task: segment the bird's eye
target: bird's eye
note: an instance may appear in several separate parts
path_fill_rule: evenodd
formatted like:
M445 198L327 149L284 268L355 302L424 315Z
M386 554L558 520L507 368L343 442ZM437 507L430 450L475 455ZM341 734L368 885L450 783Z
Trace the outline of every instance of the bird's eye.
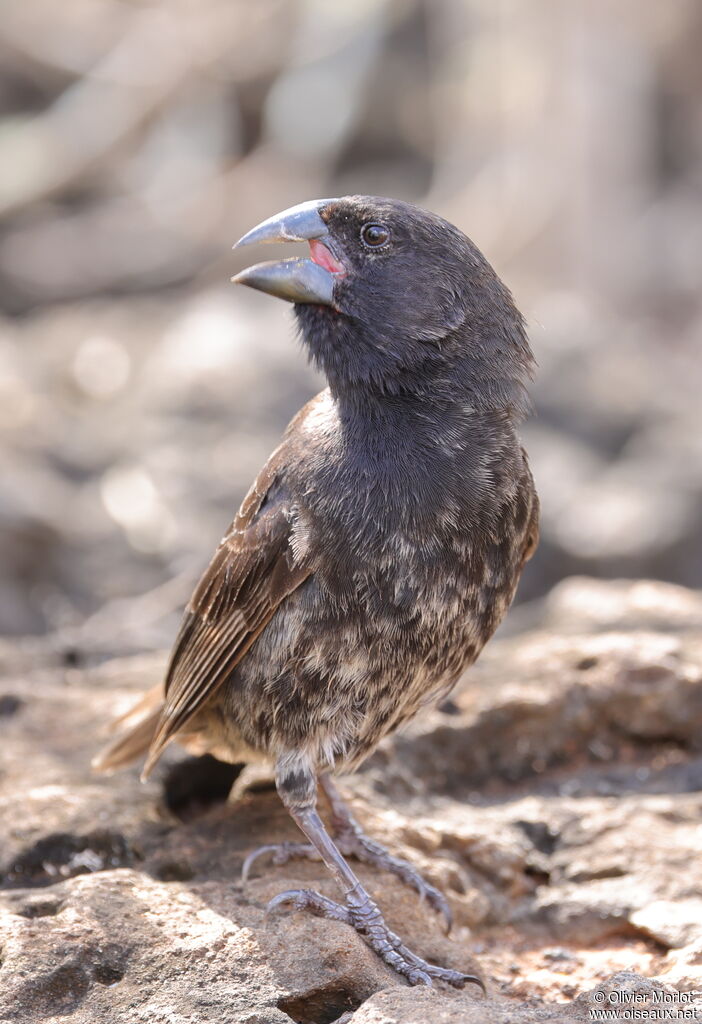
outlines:
M388 228L381 224L375 223L369 223L364 225L361 231L361 237L362 241L367 247L378 248L386 244L390 238L390 232Z

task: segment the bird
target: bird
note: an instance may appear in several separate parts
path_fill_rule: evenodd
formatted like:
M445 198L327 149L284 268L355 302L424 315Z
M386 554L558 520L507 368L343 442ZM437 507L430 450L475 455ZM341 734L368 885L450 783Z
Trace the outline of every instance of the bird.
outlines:
M296 414L250 489L187 605L163 685L134 711L129 732L118 739L94 762L100 770L113 770L145 754L147 775L172 739L235 764L265 761L274 768L277 792L307 842L270 844L245 858L244 878L264 852L280 863L297 856L321 859L342 892L337 902L311 889L289 890L273 898L267 910L286 907L345 922L392 968L411 984L484 985L479 977L432 964L408 948L386 923L382 912L347 861L350 855L395 873L450 922L449 902L412 867L366 835L335 787L334 776L356 770L381 741L426 706L444 700L497 628L513 599L520 575L538 542L539 502L518 427L530 410L528 389L535 365L522 317L509 291L476 246L461 230L434 213L397 199L356 195L300 203L262 222L242 237L234 249L260 243L307 242L310 254L255 264L233 276L232 281L293 303L299 334L311 360L326 376L327 387ZM320 791L332 807L330 831L317 810Z

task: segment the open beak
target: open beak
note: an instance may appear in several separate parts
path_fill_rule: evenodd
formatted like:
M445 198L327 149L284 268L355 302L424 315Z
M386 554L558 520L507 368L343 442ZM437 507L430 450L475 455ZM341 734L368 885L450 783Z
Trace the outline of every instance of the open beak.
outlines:
M296 303L312 303L333 306L334 280L345 271L333 254L328 229L319 212L336 200L326 199L299 204L260 223L241 238L233 248L260 243L299 241L309 241L313 255L322 257L317 259L299 257L256 264L238 273L230 280Z

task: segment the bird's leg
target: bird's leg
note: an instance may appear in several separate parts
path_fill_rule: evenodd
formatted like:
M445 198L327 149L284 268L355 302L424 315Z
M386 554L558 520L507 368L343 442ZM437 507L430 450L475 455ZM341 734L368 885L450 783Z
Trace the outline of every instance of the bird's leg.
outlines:
M378 907L347 864L342 854L329 835L316 810L316 781L312 772L297 761L294 766L278 763L277 788L286 808L318 853L344 894L344 904L339 904L311 890L289 890L278 895L268 905L269 912L283 905L289 905L297 909L305 909L319 916L340 920L354 927L368 945L389 965L413 984L432 984L432 980L441 980L461 989L469 981L484 987L477 977L431 964L410 951L387 926Z
M336 842L343 854L347 856L354 856L359 860L394 874L402 881L416 890L422 898L426 900L433 909L443 915L447 933L451 930L452 913L447 899L439 890L427 882L417 870L407 861L393 855L379 843L367 836L340 795L330 775L326 774L320 777L320 784L326 794L332 813L332 822Z
M452 914L447 898L436 888L427 882L410 863L389 853L383 846L366 835L337 790L329 774L320 775L319 784L326 794L332 813L332 830L338 851L345 856L353 856L363 862L391 872L414 889L438 912L443 915L447 933L451 930ZM246 857L242 870L243 881L247 880L253 863L263 854L271 854L273 863L280 866L292 859L303 858L314 860L322 859L318 850L313 844L287 842L259 847Z

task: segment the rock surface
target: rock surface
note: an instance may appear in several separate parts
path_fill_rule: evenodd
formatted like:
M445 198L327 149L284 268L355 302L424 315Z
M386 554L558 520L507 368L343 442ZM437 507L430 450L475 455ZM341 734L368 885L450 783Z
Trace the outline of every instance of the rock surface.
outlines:
M260 864L245 887L238 876L244 855L259 844L298 836L266 780L237 779L230 802L222 800L236 774L207 761L194 764L172 749L154 780L141 786L136 769L108 778L91 775L88 762L104 740L106 722L161 676L164 656L120 657L75 667L59 642L10 643L0 650L0 821L0 1021L77 1024L223 1022L227 1024L424 1024L564 1022L596 1019L597 1007L666 1006L677 1020L691 1007L702 1017L694 991L702 988L702 730L702 596L670 585L571 579L538 605L517 610L510 633L495 640L441 710L429 711L381 748L358 775L343 782L358 817L373 835L416 864L449 895L456 920L451 938L443 936L439 920L394 878L360 864L356 869L395 929L416 951L445 965L481 973L489 992L411 989L378 961L347 926L298 914L264 915L265 902L284 888L311 886L334 898L334 885L318 863Z

